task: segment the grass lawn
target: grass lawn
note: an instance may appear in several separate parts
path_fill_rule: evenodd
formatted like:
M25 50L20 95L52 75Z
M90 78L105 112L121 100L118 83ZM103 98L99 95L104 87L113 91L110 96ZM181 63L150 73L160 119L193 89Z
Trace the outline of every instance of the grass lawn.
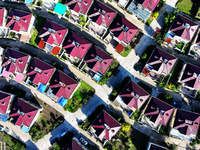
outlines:
M39 45L40 38L37 37L37 36L41 31L46 21L46 19L37 15L34 14L34 15L36 19L35 28L31 31L31 35L32 35L30 40L29 43L29 44L37 47L38 43Z
M14 150L12 149L17 150L24 150L26 147L26 145L20 141L16 139L8 134L4 132L1 132L0 130L0 141L4 142L5 144L6 142L6 146L5 149L10 150ZM0 148L4 149L3 146Z
M58 126L64 121L64 116L53 108L42 101L43 100L37 99L37 101L43 109L42 114L40 114L40 116L38 120L32 127L29 132L30 136L31 136L32 140L36 142L38 140L42 138L47 134L57 127Z
M106 83L107 81L117 69L119 66L119 62L116 60L114 60L110 65L105 73L101 78L99 82L100 85L102 85Z
M113 90L109 96L109 100L112 101L116 100L115 99L127 84L130 80L130 77L128 76L124 78L123 81L114 87Z
M132 49L130 45L128 45L128 47L127 45L123 51L122 50L121 56L125 57L130 53Z
M72 112L75 112L76 111L85 104L86 104L89 99L94 95L95 91L93 88L84 82L82 81L80 81L80 85L81 84L77 90L74 94L71 99L69 99L67 103L64 107L64 110Z
M124 132L121 130L119 131L117 135L115 135L114 139L118 139L120 140L113 141L109 141L105 144L104 149L111 150L118 150L122 149L141 150L145 150L147 146L149 139L149 137L137 130L131 127L131 128L128 132Z
M192 16L193 18L195 16L197 12L200 5L199 1L197 0L196 1L190 0L179 0L179 1L176 6L177 6L179 10L187 14Z

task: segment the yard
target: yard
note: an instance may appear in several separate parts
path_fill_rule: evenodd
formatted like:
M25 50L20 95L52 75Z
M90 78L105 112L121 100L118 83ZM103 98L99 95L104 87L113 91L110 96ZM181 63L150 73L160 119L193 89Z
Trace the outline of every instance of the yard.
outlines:
M38 99L37 100L38 102L43 109L38 120L32 127L29 132L33 141L36 141L42 138L47 134L57 127L58 126L64 121L64 116L53 108L42 101Z
M112 75L117 69L119 66L119 62L116 60L114 60L110 65L108 68L106 72L101 78L99 82L100 85L102 85L106 83Z
M131 127L129 131L127 132L123 132L121 129L118 133L113 139L118 139L116 140L109 141L105 144L104 149L109 150L129 149L134 150L145 150L147 146L149 139L149 137L137 130Z
M64 107L64 110L71 112L75 112L76 111L85 104L86 104L89 99L94 95L95 91L93 88L84 82L82 81L80 81L80 85L81 84L77 90L74 94L71 99L69 99L67 103Z
M1 141L5 143L6 143L6 147L3 149L12 150L14 149L15 150L24 150L26 147L26 145L20 141L16 139L8 134L4 132L1 132L0 130L0 141Z
M40 39L40 38L36 36L41 32L41 31L46 21L46 19L37 15L34 14L34 15L36 19L35 27L32 29L31 34L32 35L30 40L29 43L29 44L37 47L39 43Z
M199 1L197 0L179 0L176 5L180 11L181 11L187 14L193 16L191 17L195 17L196 14L200 5Z

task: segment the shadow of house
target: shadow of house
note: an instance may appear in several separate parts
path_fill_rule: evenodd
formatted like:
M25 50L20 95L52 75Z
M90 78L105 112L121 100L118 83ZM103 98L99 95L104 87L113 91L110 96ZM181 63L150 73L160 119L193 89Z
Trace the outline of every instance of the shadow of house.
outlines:
M200 6L200 4L199 0L191 0L192 4L193 2L190 12L192 17L196 17L194 16L196 15L198 10Z

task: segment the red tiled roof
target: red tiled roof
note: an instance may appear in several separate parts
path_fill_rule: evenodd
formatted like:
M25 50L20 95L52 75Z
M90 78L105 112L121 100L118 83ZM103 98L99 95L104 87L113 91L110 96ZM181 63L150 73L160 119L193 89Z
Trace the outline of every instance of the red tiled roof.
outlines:
M145 0L142 5L146 8L147 8L152 11L153 11L160 1L161 0Z
M39 48L43 49L45 46L45 42L41 39L38 45Z
M18 32L21 31L26 31L27 33L28 29L32 15L32 14L25 12L19 10L11 9L8 15L8 17L6 25L8 27L12 30L14 30Z
M107 28L109 26L116 15L117 13L113 10L107 6L102 3L98 1L97 1L94 7L92 7L91 11L90 11L88 16L92 21L97 23L100 26L101 25Z
M75 89L77 87L78 83L67 75L60 71L58 71L58 72L55 76L51 81L49 86L52 90L54 95L55 95L60 98L61 97L63 96L64 98L69 99L69 98Z
M52 54L57 55L58 55L59 52L61 48L57 46L53 47L53 48L51 52Z
M148 92L147 92L143 89L137 84L131 80L125 87L121 92L119 96L123 99L123 102L131 108L133 107L138 110L146 101L149 97L150 96Z
M0 8L0 26L4 25L3 24L4 16L5 8Z
M177 109L173 126L173 128L177 129L179 132L185 135L189 135L189 137L191 133L192 134L196 135L198 131L200 121L200 117L199 114L197 114L192 112L184 111L186 110Z
M187 63L182 75L181 80L180 78L180 82L187 84L185 85L192 88L193 88L197 90L200 89L200 67Z
M199 26L198 24L179 14L174 21L170 30L172 32L177 36L179 36L184 39L189 40L189 41L192 40L192 39L196 32Z
M29 80L36 84L40 84L38 83L40 82L46 85L51 77L55 69L55 68L48 64L38 59L39 58L34 58L30 65L26 75L30 77L30 79Z
M149 69L147 67L144 67L143 71L142 69L142 74L146 75L146 77L149 73Z
M69 141L69 143L67 143L67 145L62 149L67 150L84 150L76 141L72 139L72 140Z
M69 54L74 57L77 57L81 59L83 58L91 46L92 44L90 42L76 34L77 33L72 32L72 33L63 45L63 49L65 49L67 54Z
M16 125L18 126L25 125L29 127L35 116L38 111L39 110L26 102L20 99L16 99L18 100L16 101L14 107L12 108L9 116L13 118L12 122Z
M88 67L92 69L93 71L98 72L102 74L104 74L112 62L113 60L113 58L108 54L107 53L96 46L88 53L88 54L85 59L85 61Z
M43 39L43 41L48 43L48 44L52 45L53 43L59 46L60 46L60 45L62 41L65 36L66 32L67 34L68 29L66 29L66 28L55 23L51 21L47 20L39 36L39 37Z
M14 73L18 72L23 73L29 57L30 56L26 54L19 51L18 51L11 49L7 49L6 54L5 52L5 56L2 63L2 67L5 67L6 69L6 71L13 73Z
M93 1L94 0L67 0L67 3L64 5L68 6L71 10L73 10L78 13L85 14L87 13Z
M103 111L95 120L92 124L91 126L95 129L95 133L101 141L104 137L108 140L111 140L114 135L120 130L121 126L118 122L114 119L105 111Z
M112 26L110 30L114 35L117 38L121 41L123 41L128 44L139 30L138 28L126 19L125 18L121 16Z
M164 125L168 125L167 124L173 112L174 108L170 105L154 97L153 96L150 100L150 101L144 113L145 116L148 117L157 127L160 124Z
M116 51L118 51L120 53L126 48L121 44L119 44L115 47Z
M155 69L158 73L159 74L163 74L163 73L167 75L169 75L171 71L177 60L177 58L166 52L158 48L156 48L153 52L153 53L150 58L147 64L153 68L154 71Z
M9 104L11 99L11 95L5 93L0 91L0 113L2 114L6 114L7 110Z

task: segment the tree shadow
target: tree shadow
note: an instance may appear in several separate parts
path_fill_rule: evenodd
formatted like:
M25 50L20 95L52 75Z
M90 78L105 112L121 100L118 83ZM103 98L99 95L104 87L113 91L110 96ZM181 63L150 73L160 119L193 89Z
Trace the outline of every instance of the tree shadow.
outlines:
M196 15L199 8L200 4L199 0L191 0L192 4L193 2L190 12L192 17L196 17L194 16Z

